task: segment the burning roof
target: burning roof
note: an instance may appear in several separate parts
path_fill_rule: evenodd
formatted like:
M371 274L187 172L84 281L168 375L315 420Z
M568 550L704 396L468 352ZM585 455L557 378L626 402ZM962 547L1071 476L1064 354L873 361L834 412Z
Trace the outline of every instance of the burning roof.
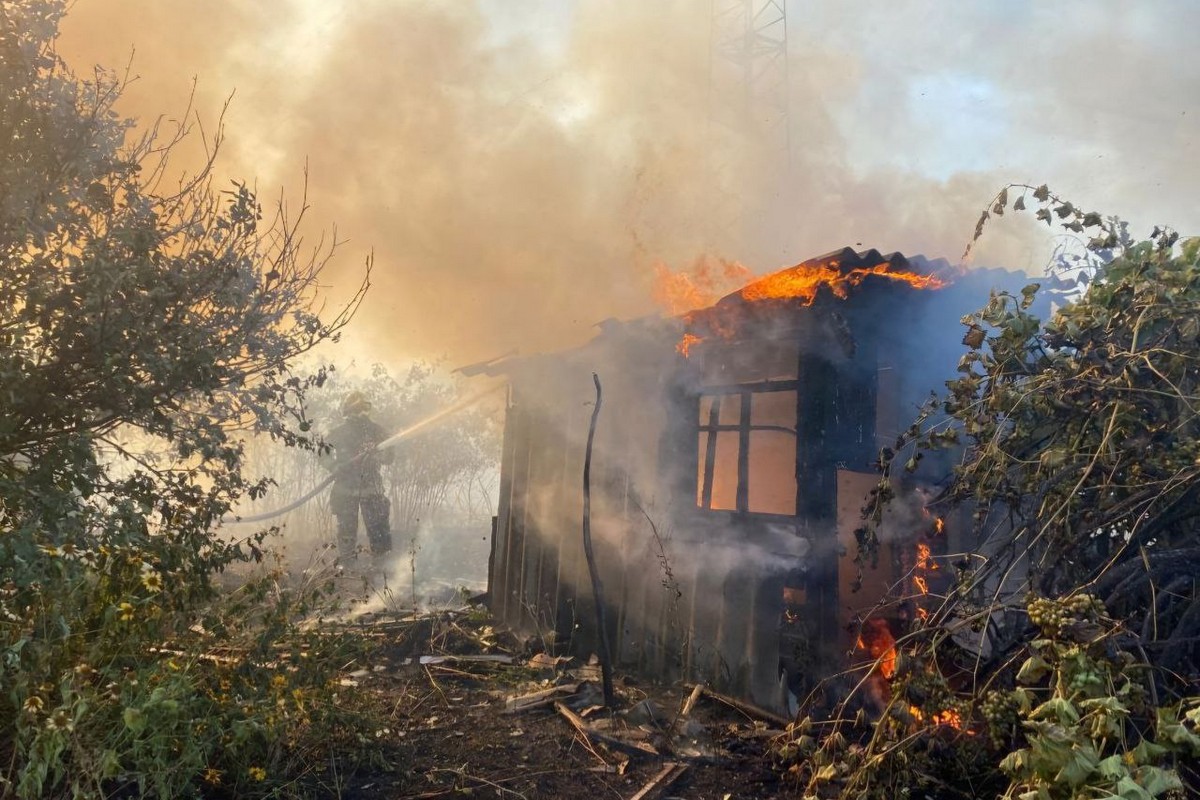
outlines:
M811 305L820 290L825 288L838 298L845 299L853 288L859 286L871 276L906 283L917 289L935 289L944 287L948 279L944 274L949 271L949 264L943 260L937 267L942 276L931 271L932 264L923 258L917 257L916 264L897 252L884 255L873 249L857 252L847 247L779 271L754 281L720 302L726 302L735 299L754 301L776 299L794 299L805 305Z
M675 349L685 357L694 346L716 334L726 339L734 336L750 304L764 305L766 313L773 313L780 303L796 308L812 306L823 294L842 300L875 284L905 285L921 291L945 288L957 279L959 271L944 258L930 259L920 255L908 257L898 252L882 254L876 249L855 250L848 246L757 278L746 266L726 260L714 265L702 259L687 270L673 271L661 265L656 270L652 296L665 315L683 322L685 329ZM628 321L605 319L598 323L599 340L661 326L662 317L656 315ZM459 369L466 375L502 375L531 359L511 353ZM718 287L743 284L740 288L721 296Z
M847 247L805 261L752 281L708 307L692 310L682 316L686 328L676 348L681 355L688 356L694 346L715 336L725 339L734 338L742 328L756 316L757 306L767 305L762 309L772 315L777 314L779 304L798 309L812 306L823 294L841 301L872 284L906 286L916 290L942 289L952 281L955 271L945 259L929 260L921 256L909 258L895 251L885 255L874 249L856 251Z

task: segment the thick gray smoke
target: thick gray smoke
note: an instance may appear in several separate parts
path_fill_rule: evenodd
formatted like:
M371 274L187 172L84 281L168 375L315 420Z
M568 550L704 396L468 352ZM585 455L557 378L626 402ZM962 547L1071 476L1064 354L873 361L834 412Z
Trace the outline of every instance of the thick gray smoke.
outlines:
M596 320L648 312L654 262L683 266L700 254L739 260L760 273L848 244L956 257L992 193L1007 180L1046 181L1079 204L1131 217L1140 226L1164 220L1188 231L1200 224L1195 185L1200 63L1188 38L1200 20L1200 7L1096 2L1063 11L1028 3L790 3L792 171L736 130L724 142L741 171L716 188L710 179L711 111L727 102L711 85L709 3L634 0L405 2L366 0L353 3L149 0L78 0L67 20L60 50L81 73L95 62L122 67L136 50L125 110L146 119L183 110L193 76L198 78L197 108L209 122L232 90L223 173L253 178L268 196L281 184L295 191L307 160L314 221L348 239L330 294L348 291L368 247L376 252L375 286L350 337L372 355L438 353L465 362L518 347L527 352L581 341ZM978 262L1036 269L1046 261L1045 237L1027 220L1005 220L987 233ZM757 221L736 229L715 229L706 213L717 190L737 199Z

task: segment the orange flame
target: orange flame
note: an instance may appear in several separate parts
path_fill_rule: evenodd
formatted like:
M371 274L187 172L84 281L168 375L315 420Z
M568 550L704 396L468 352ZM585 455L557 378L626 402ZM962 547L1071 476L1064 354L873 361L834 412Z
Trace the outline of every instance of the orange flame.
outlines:
M945 523L943 518L939 517L935 521L935 534L940 535L944 533L945 527Z
M844 272L840 269L837 260L815 264L800 264L765 277L746 286L740 292L740 296L748 302L769 299L798 299L808 306L813 302L820 287L827 286L838 298L846 299L850 289L859 285L871 274L907 283L917 289L941 289L946 283L934 276L891 270L891 265L887 263L868 268L857 268Z
M885 620L872 618L865 621L856 642L856 649L864 651L878 663L879 673L887 682L896 676L897 669L897 657L896 642ZM929 721L933 725L945 725L973 735L975 733L966 727L960 713L952 708L933 714ZM908 709L913 718L918 722L926 722L926 717L920 708L909 704Z
M953 709L948 709L933 715L931 721L933 725L945 725L963 731L965 727L960 713ZM911 715L919 722L925 721L925 714L916 706L910 704L908 708ZM973 735L974 731L966 731Z
M930 546L924 542L917 542L917 556L912 581L914 586L921 595L927 595L929 591L927 574L940 569L939 565L933 560Z
M897 656L895 640L885 621L880 619L867 619L863 626L863 631L857 639L856 644L857 649L863 650L872 658L879 662L879 669L884 678L890 679L895 675Z
M689 356L691 347L703 341L704 340L700 337L690 333L685 333L681 339L676 345L676 351L685 357Z
M665 311L674 316L713 305L722 296L736 290L754 277L748 268L736 262L720 260L716 266L706 257L701 257L688 269L673 271L664 264L656 264L654 268L655 275L652 291L652 296L656 304Z
M754 280L750 271L738 262L721 261L716 264L702 257L689 270L672 271L663 264L655 265L654 299L658 305L672 315L685 315L685 322L691 325L694 320L693 313L714 306L717 300L740 285L737 296L747 302L777 299L797 300L804 306L812 305L822 285L828 288L834 296L844 299L870 276L877 276L921 289L939 289L947 284L939 277L894 269L891 263L843 270L839 260L803 263ZM729 316L705 314L703 324L715 334L728 338L734 335L738 323ZM686 338L677 345L677 352L686 357L699 338Z
M927 571L934 571L939 569L939 565L932 560L931 549L928 544L921 542L917 544L917 559L916 568Z

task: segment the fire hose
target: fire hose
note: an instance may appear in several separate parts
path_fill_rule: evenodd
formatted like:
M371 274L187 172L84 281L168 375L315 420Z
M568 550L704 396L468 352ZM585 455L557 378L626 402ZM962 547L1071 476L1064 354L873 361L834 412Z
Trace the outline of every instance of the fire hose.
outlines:
M326 478L310 491L288 504L271 511L250 516L227 515L221 518L221 524L242 524L262 522L285 514L307 503L332 484L340 473L373 452L381 452L391 448L408 438L459 411L474 405L507 385L506 383L500 383L466 398L416 423L405 428L379 443L373 448L338 466Z

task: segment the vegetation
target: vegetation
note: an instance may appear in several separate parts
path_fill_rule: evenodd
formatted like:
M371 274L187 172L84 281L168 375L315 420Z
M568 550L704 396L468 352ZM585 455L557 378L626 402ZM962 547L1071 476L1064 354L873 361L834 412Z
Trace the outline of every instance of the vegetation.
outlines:
M213 572L260 555L261 534L235 542L217 536L215 525L241 497L256 497L268 486L244 470L244 437L261 432L291 445L312 446L303 395L327 377L323 369L308 377L291 373L290 360L338 334L367 286L330 322L312 311L313 291L332 248L304 249L298 225L282 203L267 222L253 189L241 183L217 192L209 165L169 189L169 156L189 131L153 129L139 137L115 109L123 81L104 70L80 79L59 58L52 47L66 0L5 0L0 18L0 462L0 797L95 796L288 795L330 749L360 736L353 702L330 703L332 664L343 664L352 641L298 635L292 623L317 593L282 590L267 577L223 598L214 591Z
M1070 293L1044 323L1029 312L1042 286L1033 283L1018 294L996 293L984 309L962 318L966 330L959 374L882 460L884 474L860 536L861 558L871 558L882 513L929 450L962 447L964 455L934 506L939 515L965 520L979 548L958 566L957 584L938 610L900 638L887 710L878 722L845 720L817 738L802 724L785 743L784 752L814 797L997 796L1028 798L1158 798L1200 789L1196 758L1200 755L1200 600L1195 579L1200 565L1200 348L1200 240L1179 241L1173 232L1157 228L1147 241L1133 242L1121 221L1082 211L1041 187L1010 186L998 195L980 220L977 239L989 218L1031 204L1040 220L1089 236L1080 255L1061 261L1049 281Z

